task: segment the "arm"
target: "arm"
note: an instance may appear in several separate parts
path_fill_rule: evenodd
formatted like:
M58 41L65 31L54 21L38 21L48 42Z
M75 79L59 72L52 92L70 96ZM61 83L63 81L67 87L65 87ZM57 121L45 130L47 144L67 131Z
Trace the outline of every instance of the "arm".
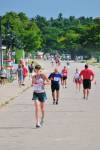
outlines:
M79 75L81 80L82 79L84 78L82 78L83 72L84 71L81 71Z
M32 87L35 83L35 76L32 76Z
M75 82L75 75L73 78L73 82Z
M91 75L92 77L91 81L95 80L94 79L94 73L95 72L91 71Z
M44 85L46 85L50 84L50 82L49 78L45 75L44 74L44 78L45 80Z

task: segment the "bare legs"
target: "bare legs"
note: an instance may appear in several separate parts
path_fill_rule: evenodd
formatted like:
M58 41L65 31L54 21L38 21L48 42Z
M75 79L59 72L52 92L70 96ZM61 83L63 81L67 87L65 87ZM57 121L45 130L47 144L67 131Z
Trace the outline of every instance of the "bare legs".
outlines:
M76 90L79 90L79 92L81 88L81 84L80 83L76 83Z
M89 89L83 89L83 93L84 97L82 98L86 99L84 98L88 99L89 93Z
M62 83L63 87L67 88L67 80L66 79L62 81Z
M58 104L59 96L59 90L52 92L53 102L54 105L55 103Z
M41 102L37 100L37 101L34 102L35 110L36 126L39 127L40 127L40 124L43 124L44 115L45 109L45 103L43 102Z

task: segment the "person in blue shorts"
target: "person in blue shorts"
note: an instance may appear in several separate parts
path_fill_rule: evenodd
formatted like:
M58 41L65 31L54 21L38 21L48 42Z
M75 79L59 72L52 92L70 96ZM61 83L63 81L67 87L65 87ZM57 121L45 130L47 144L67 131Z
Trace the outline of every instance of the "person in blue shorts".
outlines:
M51 87L53 102L53 104L58 104L59 98L60 82L60 80L62 84L62 77L61 73L59 73L57 68L55 68L53 73L50 74L48 78L49 78L50 81L51 79Z

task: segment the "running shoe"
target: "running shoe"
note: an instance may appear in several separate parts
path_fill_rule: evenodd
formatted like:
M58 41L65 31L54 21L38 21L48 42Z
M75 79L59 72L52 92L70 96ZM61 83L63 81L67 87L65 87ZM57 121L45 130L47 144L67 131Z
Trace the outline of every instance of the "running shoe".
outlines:
M56 101L56 105L58 105L58 101Z
M42 125L36 124L36 128L40 128L41 126Z

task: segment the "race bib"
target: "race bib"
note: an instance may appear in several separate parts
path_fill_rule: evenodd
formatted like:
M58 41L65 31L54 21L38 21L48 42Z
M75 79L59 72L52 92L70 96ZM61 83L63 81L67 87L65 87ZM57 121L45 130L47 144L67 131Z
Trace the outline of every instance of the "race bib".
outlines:
M59 78L58 77L54 77L54 81L59 81Z
M35 91L38 91L39 92L44 90L43 86L41 86L37 84L36 83L33 87L34 92Z

